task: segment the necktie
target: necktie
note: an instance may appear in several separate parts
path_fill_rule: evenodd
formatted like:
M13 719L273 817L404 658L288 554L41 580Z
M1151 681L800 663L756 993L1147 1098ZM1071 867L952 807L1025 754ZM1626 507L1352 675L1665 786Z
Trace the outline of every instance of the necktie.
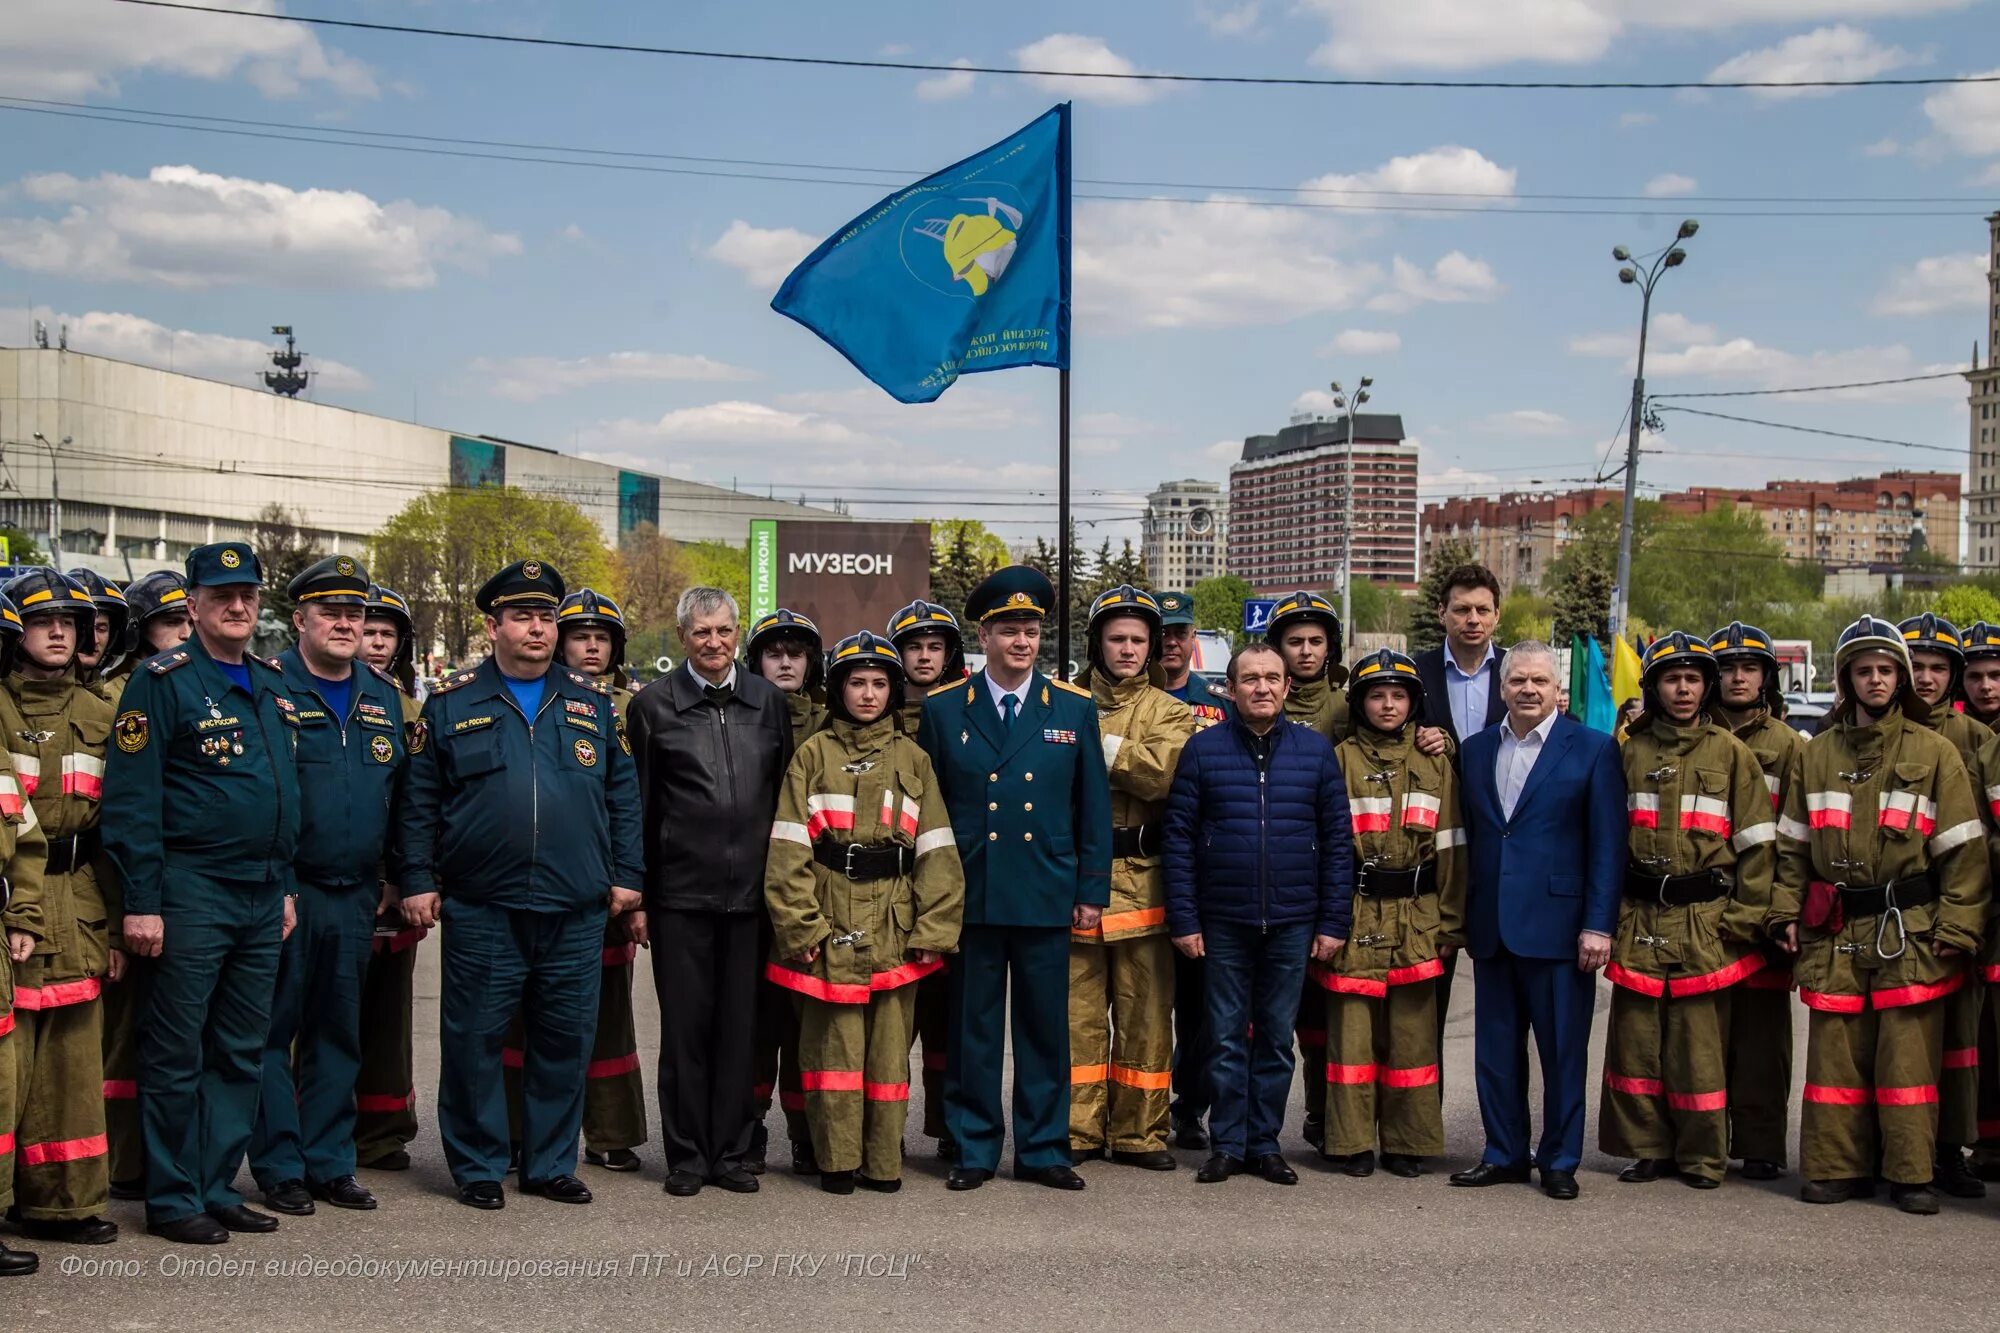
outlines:
M729 686L708 685L703 688L707 700L720 707L733 697L733 689Z
M1010 731L1015 721L1018 700L1016 696L1010 693L1003 696L1003 729Z

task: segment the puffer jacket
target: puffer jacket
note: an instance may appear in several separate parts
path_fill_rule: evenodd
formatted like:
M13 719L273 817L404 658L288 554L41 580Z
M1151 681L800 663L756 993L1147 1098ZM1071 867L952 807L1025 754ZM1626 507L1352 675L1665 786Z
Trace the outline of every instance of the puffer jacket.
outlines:
M1145 674L1120 682L1091 668L1077 682L1091 691L1099 712L1099 726L1110 786L1113 827L1150 829L1142 838L1143 855L1113 858L1109 902L1098 925L1088 932L1072 930L1072 939L1081 943L1103 943L1163 933L1166 928L1164 876L1161 871L1160 820L1181 751L1196 729L1190 708L1151 683Z
M1201 932L1205 921L1266 926L1314 922L1317 933L1345 939L1350 931L1354 868L1351 821L1346 788L1332 744L1310 727L1278 724L1267 735L1268 755L1260 760L1253 734L1240 718L1196 734L1184 747L1168 800L1165 823L1168 929L1176 938Z

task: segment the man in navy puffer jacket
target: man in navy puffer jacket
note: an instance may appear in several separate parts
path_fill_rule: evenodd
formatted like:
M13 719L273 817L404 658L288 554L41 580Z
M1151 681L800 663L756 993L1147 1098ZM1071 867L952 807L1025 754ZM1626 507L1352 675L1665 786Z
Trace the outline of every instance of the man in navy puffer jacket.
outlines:
M1206 959L1206 998L1213 1043L1212 1155L1196 1178L1210 1184L1249 1168L1273 1183L1295 1184L1298 1177L1279 1152L1278 1139L1293 1073L1292 1033L1308 958L1329 961L1349 935L1353 881L1352 825L1345 786L1332 744L1310 727L1286 723L1282 713L1287 684L1283 660L1267 643L1239 649L1228 668L1236 719L1199 733L1183 748L1165 816L1164 854L1170 935L1183 955Z

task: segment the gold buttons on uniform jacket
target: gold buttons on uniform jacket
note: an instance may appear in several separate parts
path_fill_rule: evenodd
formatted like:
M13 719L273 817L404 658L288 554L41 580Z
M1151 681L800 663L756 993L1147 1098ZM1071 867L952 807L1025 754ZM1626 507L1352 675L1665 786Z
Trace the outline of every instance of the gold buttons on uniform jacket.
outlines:
M1032 812L1033 806L1031 802L1024 803L1024 812Z
M1024 781L1033 781L1033 776L1032 772L1024 773Z
M989 802L989 811L998 811L998 806L997 802Z
M997 841L998 836L997 832L989 832L989 841Z
M1033 838L1031 831L1023 834L1024 841L1031 842Z
M998 782L998 773L991 773L989 776L989 783Z

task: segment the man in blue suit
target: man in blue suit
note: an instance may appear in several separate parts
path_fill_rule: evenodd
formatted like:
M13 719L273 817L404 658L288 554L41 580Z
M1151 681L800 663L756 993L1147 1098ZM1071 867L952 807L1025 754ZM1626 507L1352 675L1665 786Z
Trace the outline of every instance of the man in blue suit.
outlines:
M1555 1199L1574 1199L1583 1138L1588 1052L1596 973L1609 959L1627 853L1626 787L1615 741L1558 713L1556 654L1544 643L1528 641L1510 648L1499 670L1507 717L1467 739L1462 752L1463 812L1471 857L1467 951L1474 961L1476 1083L1487 1142L1480 1164L1451 1176L1452 1185L1478 1187L1529 1180L1526 1037L1532 1030L1542 1065L1545 1125L1534 1157L1545 1193Z
M946 1127L958 1153L947 1183L951 1190L975 1189L994 1175L1006 1129L1001 1093L1005 1048L1003 1018L1011 1012L1014 1059L1013 1115L1015 1178L1069 1191L1085 1187L1071 1165L1068 1125L1071 1078L1068 1015L1070 929L1092 930L1109 901L1112 822L1107 768L1091 694L1034 670L1043 622L1056 601L1048 578L1028 566L999 569L973 591L966 609L988 663L982 671L934 690L926 700L917 739L932 759L965 874L966 900L959 955L949 971L950 1021L946 1076Z

